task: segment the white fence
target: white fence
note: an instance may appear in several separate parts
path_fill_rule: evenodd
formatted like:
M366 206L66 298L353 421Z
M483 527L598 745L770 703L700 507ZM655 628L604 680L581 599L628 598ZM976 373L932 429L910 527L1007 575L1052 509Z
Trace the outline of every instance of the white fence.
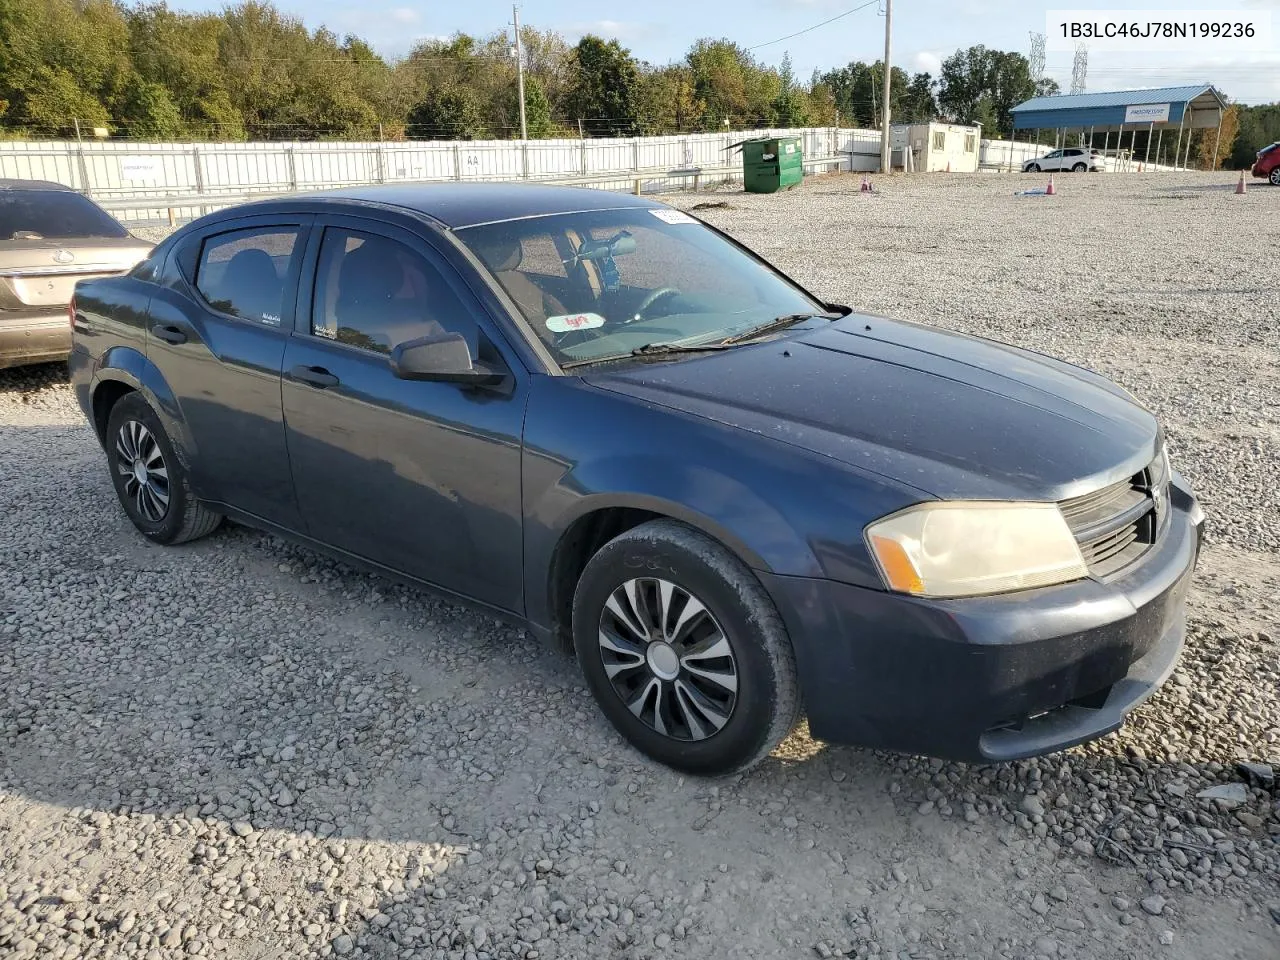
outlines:
M979 167L1003 170L1008 169L1019 170L1025 161L1040 156L1053 149L1052 145L1046 145L1027 142L983 139L980 144L979 159Z
M730 145L752 136L779 135L800 137L809 170L877 171L881 138L878 130L832 128L799 128L637 138L606 138L515 141L266 142L240 143L149 143L126 141L0 141L0 178L41 179L63 183L92 196L128 223L186 220L213 209L254 197L362 184L447 181L518 180L578 183L594 187L652 192L741 179L741 161ZM1020 170L1021 163L1053 148L1048 145L985 139L981 141L979 161L983 170ZM1121 172L1140 168L1127 152L1108 151L1108 168ZM1144 164L1143 169L1169 169ZM132 207L130 201L149 201Z
M800 137L810 168L873 170L878 167L880 132L832 128L802 128L638 138L605 138L522 141L273 142L235 143L149 143L122 141L82 142L0 142L0 176L62 182L107 204L122 219L133 221L152 219L163 206L127 208L127 200L173 199L168 218L187 219L209 209L259 193L266 195L371 183L495 180L591 181L589 185L610 189L666 190L696 174L702 179L740 179L740 158L729 146L748 137L783 135Z

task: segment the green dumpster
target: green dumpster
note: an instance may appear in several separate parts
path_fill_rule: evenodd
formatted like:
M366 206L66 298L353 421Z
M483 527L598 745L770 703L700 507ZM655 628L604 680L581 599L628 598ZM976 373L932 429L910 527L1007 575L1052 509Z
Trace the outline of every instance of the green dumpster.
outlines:
M799 184L803 177L803 156L799 137L767 137L746 140L732 145L729 149L742 148L744 184L746 192L761 193L770 193Z

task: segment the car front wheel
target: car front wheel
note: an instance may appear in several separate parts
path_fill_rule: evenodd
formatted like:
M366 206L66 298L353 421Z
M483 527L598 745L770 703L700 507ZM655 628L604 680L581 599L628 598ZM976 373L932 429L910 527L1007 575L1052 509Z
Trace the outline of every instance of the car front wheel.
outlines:
M682 524L666 519L640 525L609 542L588 563L575 592L572 623L576 654L590 689L609 721L636 748L657 761L696 775L723 775L748 768L763 759L795 727L800 707L794 655L782 621L759 581L743 563L710 538Z
M109 417L105 441L109 472L118 497L126 513L137 529L151 540L166 545L178 544L204 536L216 529L223 517L201 504L191 493L186 474L158 417L142 396L130 392L113 406Z
M1041 168L1039 164L1033 164L1028 168L1029 172L1033 172L1037 173L1041 172Z

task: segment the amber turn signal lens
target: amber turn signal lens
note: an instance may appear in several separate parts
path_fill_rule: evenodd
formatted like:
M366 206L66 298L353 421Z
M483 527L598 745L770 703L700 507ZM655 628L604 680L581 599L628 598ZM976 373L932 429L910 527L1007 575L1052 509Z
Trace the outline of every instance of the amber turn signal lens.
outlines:
M902 545L889 538L872 536L872 540L884 574L890 588L900 592L916 594L924 594L924 584Z

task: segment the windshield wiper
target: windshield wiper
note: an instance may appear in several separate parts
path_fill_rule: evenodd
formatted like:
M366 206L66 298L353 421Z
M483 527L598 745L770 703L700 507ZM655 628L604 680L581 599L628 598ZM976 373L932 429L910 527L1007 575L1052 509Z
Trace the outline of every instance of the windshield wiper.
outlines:
M578 359L561 364L563 370L592 364L605 363L640 357L659 356L672 354L705 352L722 350L734 345L727 342L722 341L703 344L657 343L645 344L628 352L591 358Z
M758 326L731 336L718 342L722 345L731 345L738 344L810 319L823 319L832 320L841 319L844 314L822 313L815 312L790 314L777 317L770 321Z

